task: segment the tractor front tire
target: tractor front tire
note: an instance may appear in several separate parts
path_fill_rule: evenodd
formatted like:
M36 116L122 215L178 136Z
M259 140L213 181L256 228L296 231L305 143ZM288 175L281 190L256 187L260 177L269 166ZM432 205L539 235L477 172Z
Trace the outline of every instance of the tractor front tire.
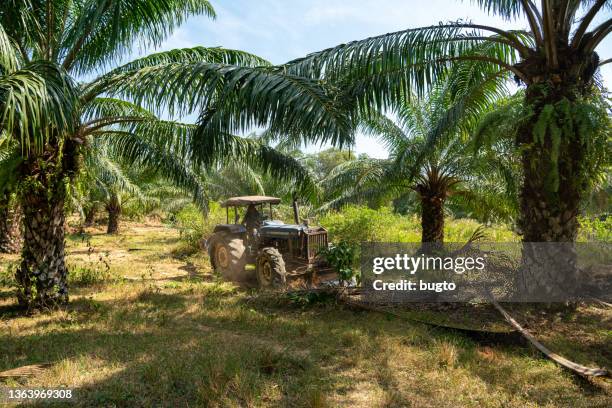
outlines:
M286 273L285 264L282 256L276 248L268 247L263 249L257 258L256 269L256 276L260 288L266 288L281 287L286 284Z
M215 233L210 239L208 243L208 251L212 267L216 271L220 273L222 277L228 280L241 282L250 280L249 274L245 271L246 259L246 250L243 239L238 236L234 236L223 233Z

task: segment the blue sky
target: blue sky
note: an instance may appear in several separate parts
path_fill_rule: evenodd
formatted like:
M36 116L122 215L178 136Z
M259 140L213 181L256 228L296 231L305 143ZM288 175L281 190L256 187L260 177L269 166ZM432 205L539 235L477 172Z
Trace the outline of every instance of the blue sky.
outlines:
M483 24L517 28L527 28L527 23L523 21L509 23L485 13L469 1L443 0L240 0L211 0L218 16L215 21L202 17L191 18L172 35L160 48L164 50L202 45L240 49L254 53L275 63L281 63L304 55L308 53L349 41L413 27L418 27L461 18ZM386 151L374 140L359 136L355 152L368 154L374 157L386 157ZM612 38L609 37L598 49L601 58L612 58ZM607 86L612 86L612 63L603 67L602 75ZM611 16L601 16L595 24Z

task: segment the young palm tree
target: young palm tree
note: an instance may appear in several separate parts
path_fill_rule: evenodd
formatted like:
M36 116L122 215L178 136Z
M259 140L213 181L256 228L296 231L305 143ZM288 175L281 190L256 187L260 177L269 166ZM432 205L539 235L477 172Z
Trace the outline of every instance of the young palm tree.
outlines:
M537 3L529 0L477 0L483 9L511 21L522 19L528 24L529 30L507 30L476 23L461 21L386 34L337 46L288 63L286 69L299 75L339 80L347 95L356 101L361 112L375 107L379 109L391 106L411 91L422 95L431 83L456 62L472 60L475 77L492 78L509 72L517 82L526 88L523 101L524 111L516 142L521 152L523 179L520 195L520 213L519 226L525 242L572 242L576 239L579 205L595 174L599 151L607 149L606 137L600 132L604 115L588 99L594 88L594 78L599 67L612 61L598 56L596 49L612 30L612 20L606 14L612 7L612 3L606 0L543 0Z
M435 88L426 99L420 102L407 102L393 111L395 120L383 115L375 115L363 122L362 127L365 133L377 138L389 148L389 159L362 158L344 163L335 168L324 182L335 197L326 207L342 205L347 202L366 199L371 203L380 203L401 197L410 197L414 195L419 204L422 230L422 243L441 244L444 240L445 205L449 199L455 203L470 208L480 218L489 218L494 214L506 217L512 200L513 186L507 186L502 177L503 171L511 170L512 147L498 143L475 153L473 145L468 140L473 125L469 123L468 116L457 117L457 121L449 120L449 107L454 104L449 94L451 80ZM440 134L432 143L432 134ZM501 157L491 157L493 151ZM504 162L499 161L504 156Z
M283 198L288 202L295 196L310 203L314 203L319 199L320 191L317 182L321 177L314 171L312 161L298 149L294 146L288 147L282 142L273 146L272 143L276 138L269 139L269 131L261 135L251 135L247 140L266 148L270 153L274 153L277 157L274 161L281 160L286 162L288 166L296 168L300 166L304 173L293 183L289 183L270 172L266 167L262 167L258 162L240 161L227 162L210 169L205 176L205 182L212 198L216 200L222 200L228 197L244 195L269 195Z
M126 195L143 200L145 197L140 187L144 183L150 182L155 178L162 177L179 188L192 194L194 202L204 208L207 204L207 197L202 184L190 164L189 158L182 152L176 150L178 139L185 138L187 134L195 129L194 125L160 120L153 113L124 101L99 98L86 113L93 116L104 110L130 109L132 118L140 117L144 120L134 123L126 122L103 128L88 138L88 148L84 155L84 171L82 175L90 187L88 195L96 202L102 202L108 214L108 234L115 234L119 232L119 219L122 209L122 197ZM172 140L170 134L177 140Z
M140 200L144 200L144 196L136 179L137 174L139 169L127 168L110 156L107 149L103 146L98 145L98 147L85 157L86 170L82 175L86 181L88 186L88 190L85 195L85 199L92 202L87 204L94 206L96 205L103 206L108 215L107 234L115 234L119 233L119 220L125 199L135 198Z
M215 16L209 1L201 0L11 0L0 11L0 91L1 130L19 144L20 159L15 166L19 176L19 197L24 213L25 241L17 276L20 303L28 307L49 307L67 301L66 268L64 260L64 205L67 186L78 172L82 153L90 148L88 138L119 124L146 124L154 120L133 114L133 108L110 102L110 110L91 108L103 98L111 98L115 101L130 100L137 107L146 106L157 112L164 111L172 115L202 111L201 125L197 132L172 134L177 128L157 128L158 141L166 137L169 151L188 154L195 165L210 164L225 157L256 153L256 159L268 159L267 152L235 138L231 130L258 125L280 130L302 131L311 138L324 137L336 141L346 136L347 122L337 102L318 81L293 76L248 53L217 48L198 47L154 54L99 74L126 55L134 45L157 46L190 15L200 14ZM78 78L94 78L78 84Z

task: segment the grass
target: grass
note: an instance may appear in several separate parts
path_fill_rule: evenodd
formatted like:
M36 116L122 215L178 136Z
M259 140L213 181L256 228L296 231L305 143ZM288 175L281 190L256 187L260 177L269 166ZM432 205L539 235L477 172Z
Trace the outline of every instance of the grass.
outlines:
M336 406L367 407L518 407L531 406L604 407L612 405L612 392L609 380L584 381L573 376L524 345L483 344L464 335L376 313L349 310L329 300L302 303L220 282L211 272L205 255L189 250L180 239L177 230L159 225L126 224L120 236L105 236L101 230L89 230L87 235L68 237L68 260L72 270L81 270L73 277L71 305L64 310L27 317L17 314L12 307L14 300L8 286L0 287L0 371L35 363L52 363L46 371L34 377L8 380L0 386L73 387L77 406L104 406L319 407ZM612 365L610 311L582 306L575 315L542 315L529 310L519 311L528 325L549 347L584 364ZM15 257L1 257L0 269L15 261Z
M320 220L320 225L324 225L328 230L332 240L343 240L357 244L363 241L388 242L421 242L420 219L415 215L403 215L394 213L391 207L383 207L376 210L361 206L354 206L350 205L339 211L326 213ZM458 219L446 218L444 229L445 242L466 242L481 225L477 221L469 219ZM511 242L518 241L519 237L504 225L490 225L485 228L485 242Z

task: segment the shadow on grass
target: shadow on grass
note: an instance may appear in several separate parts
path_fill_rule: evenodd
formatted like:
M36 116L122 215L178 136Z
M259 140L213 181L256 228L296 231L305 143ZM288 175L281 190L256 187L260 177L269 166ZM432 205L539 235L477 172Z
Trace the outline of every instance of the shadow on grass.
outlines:
M418 340L416 344L419 348L428 348L439 342L445 342L456 346L463 358L458 358L457 366L469 371L482 381L497 389L502 389L509 395L516 394L526 384L538 384L538 387L531 387L534 391L532 400L545 404L564 387L563 382L569 380L584 396L598 397L603 401L612 401L611 389L599 380L592 381L563 369L548 359L538 351L518 332L493 333L463 330L432 326L416 323L415 326L423 328L429 337L429 341ZM605 357L610 354L609 341L591 341L578 345L574 343L573 353L566 354L571 358L575 357L580 361L586 363L592 360L602 367L609 367L609 360ZM486 349L494 348L496 352L504 355L503 359L489 359L480 357L475 351L484 347ZM360 314L378 316L380 320L401 323L407 321L392 315L360 311ZM394 385L387 388L392 404L403 402L399 388ZM250 303L263 311L283 307L282 303L256 302ZM314 306L324 309L339 306L322 303ZM384 372L387 361L377 364L379 370ZM552 340L549 344L553 350L559 350ZM385 374L386 379L392 377ZM539 368L530 372L534 367Z
M188 273L187 279L194 279L198 277L203 277L204 275L203 273L199 272L198 268L191 262L188 261L186 264L177 269L182 270Z
M273 398L279 406L293 406L303 391L328 382L324 374L307 356L282 351L272 346L278 340L255 341L246 333L223 328L226 322L222 319L207 318L203 321L185 316L187 297L145 291L134 297L127 308L124 302L96 302L96 307L87 299L76 301L66 311L72 312L69 319L48 319L37 325L35 335L0 335L3 350L8 358L0 360L0 370L29 364L54 361L58 362L49 374L53 378L61 375L67 366L82 365L80 369L86 372L100 360L105 366L120 367L109 374L102 371L88 376L88 384L76 388L77 404L87 406L180 406L195 405L206 406L212 403L234 406L252 405L264 398ZM85 327L91 319L106 322L105 330ZM282 384L282 389L275 391Z
M6 300L17 297L16 296L16 290L14 289L9 289L7 290L0 290L0 300Z
M85 298L75 299L62 315L41 320L35 327L34 334L0 334L4 358L0 360L0 370L35 363L57 361L47 376L48 381L58 378L70 387L72 378L86 376L86 382L76 385L77 406L239 406L262 405L285 406L311 406L335 389L348 394L358 388L348 373L352 370L364 370L387 394L392 407L411 401L409 393L422 391L435 400L438 385L429 383L428 377L417 377L412 384L399 381L395 349L388 349L385 342L391 341L405 353L427 351L435 360L414 368L404 367L401 371L422 370L442 370L437 352L440 344L449 343L459 351L456 366L473 374L498 394L511 398L527 383L534 392L529 397L534 403L549 404L562 394L567 385L559 371L546 366L527 374L523 373L534 357L522 347L503 346L495 351L510 356L512 360L486 360L476 355L479 345L464 335L446 332L367 312L355 312L333 305L291 309L262 302L241 302L234 291L212 285L185 289L176 293L166 293L150 288L135 287L134 292L123 298L101 301ZM584 397L603 396L602 390L581 388Z

